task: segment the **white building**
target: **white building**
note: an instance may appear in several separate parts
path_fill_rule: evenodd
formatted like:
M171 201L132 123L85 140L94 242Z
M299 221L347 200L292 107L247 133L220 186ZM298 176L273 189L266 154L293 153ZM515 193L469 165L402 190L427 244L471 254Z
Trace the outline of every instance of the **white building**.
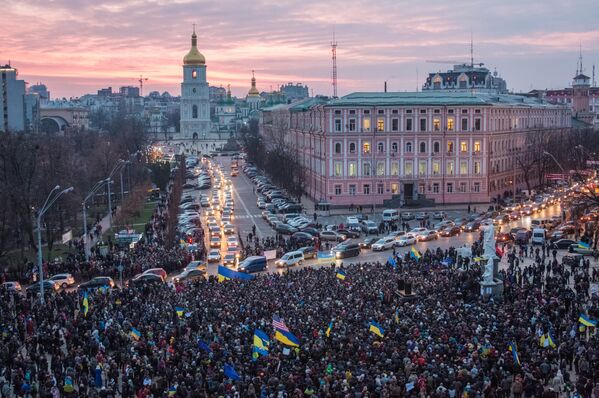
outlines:
M209 93L209 89L206 77L206 66L205 57L197 50L197 37L194 29L191 40L191 48L183 60L183 81L181 85L180 139L192 139L211 140L211 127Z

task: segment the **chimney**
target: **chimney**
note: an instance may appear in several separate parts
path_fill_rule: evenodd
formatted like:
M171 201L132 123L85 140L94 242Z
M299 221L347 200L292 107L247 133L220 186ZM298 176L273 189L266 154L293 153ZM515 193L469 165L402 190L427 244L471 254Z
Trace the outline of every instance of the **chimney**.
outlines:
M387 81L385 81L384 84L384 92L387 93Z

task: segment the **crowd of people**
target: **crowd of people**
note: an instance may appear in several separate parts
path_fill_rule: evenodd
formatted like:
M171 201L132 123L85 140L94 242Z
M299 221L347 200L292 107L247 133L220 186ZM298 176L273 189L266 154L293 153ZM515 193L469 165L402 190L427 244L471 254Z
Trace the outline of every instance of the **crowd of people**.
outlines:
M599 339L593 327L580 328L579 314L599 320L599 299L589 294L590 264L585 262L568 266L541 256L517 263L516 247L505 254L502 298L481 299L478 281L482 274L479 266L459 267L464 263L455 250L426 251L418 260L409 255L396 259L395 265L368 262L341 265L346 279L340 280L335 266L307 268L282 274L263 274L250 281L230 280L220 283L212 277L182 286L152 285L89 292L87 315L81 291L50 295L43 306L34 298L3 292L0 302L0 395L17 396L230 397L497 397L596 396L599 392ZM273 339L272 316L280 316L299 341L299 347L287 347ZM268 355L252 358L253 335L257 328L272 336ZM398 280L411 282L416 296L410 301L397 294ZM380 324L382 337L369 331L370 322ZM553 345L541 346L540 337L551 334ZM226 366L235 370L236 378L224 370ZM519 360L507 347L513 343Z

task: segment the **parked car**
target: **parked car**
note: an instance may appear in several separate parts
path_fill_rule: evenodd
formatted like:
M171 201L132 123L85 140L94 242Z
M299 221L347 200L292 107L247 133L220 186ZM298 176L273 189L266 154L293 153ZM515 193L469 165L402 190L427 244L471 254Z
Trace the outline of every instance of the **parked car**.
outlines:
M304 259L311 259L316 258L317 254L317 253L314 247L312 246L304 246L306 247L299 248L298 251L302 253L304 257Z
M344 229L340 229L336 231L336 232L345 236L346 238L351 239L358 238L360 237L360 233L353 230Z
M363 248L371 248L372 244L376 242L379 239L375 237L367 237L361 242L360 243L360 247Z
M60 285L59 285L52 281L48 280L44 280L43 284L45 293L51 293L56 292L60 289ZM39 292L40 290L40 282L37 282L33 284L28 286L27 285L26 291L29 292Z
M435 219L442 220L446 217L446 213L443 211L437 211L432 214L432 218Z
M293 251L284 254L281 258L275 261L275 265L278 267L288 267L293 266L297 264L301 264L304 259L303 253L299 251Z
M179 274L173 277L173 282L176 283L180 283L186 281L191 281L201 279L205 279L205 274L203 271L199 270L195 269L197 270L185 270L183 271Z
M426 220L428 218L428 214L425 212L417 212L415 216L416 220L423 221L421 220Z
M312 242L314 238L313 237L312 235L306 232L304 232L298 231L291 235L291 237L299 243L302 244Z
M321 241L333 241L340 242L344 240L342 235L337 234L335 231L321 231L319 235Z
M550 244L552 249L569 249L571 245L577 244L577 242L571 239L560 239Z
M132 285L155 284L153 283L164 283L164 281L162 277L158 275L154 274L143 274L143 273L137 275L129 281L129 284Z
M405 221L415 220L414 219L415 217L413 213L409 212L404 212L402 213L401 214L401 219Z
M389 236L387 236L380 239L372 245L372 250L375 251L381 251L393 248L395 244L395 237Z
M432 230L422 231L418 236L418 241L427 241L434 240L438 239L438 234L436 231Z
M351 257L355 257L359 255L361 250L359 244L351 242L346 243L342 243L334 247L331 252L335 257L337 259L342 259Z
M69 273L64 273L60 274L56 274L48 279L54 282L60 287L64 289L75 284L75 280L73 276Z
M298 229L289 225L279 222L279 223L274 225L274 228L277 233L285 234L287 235L291 235L296 232L298 232Z
M161 277L163 281L166 281L167 276L167 272L162 268L152 268L144 271L142 274L148 274L157 275Z
M378 225L374 222L370 220L365 220L361 221L362 231L367 234L378 234L379 230L378 229Z
M95 277L88 281L80 284L78 287L80 289L93 289L106 286L111 288L115 288L115 283L111 277L101 276L97 277Z
M529 231L525 229L521 229L517 231L515 235L514 240L516 244L527 244L530 238L530 231Z
M396 246L398 246L402 247L415 244L417 241L416 235L412 233L407 233L396 240Z
M466 224L463 229L466 232L475 232L479 230L480 228L481 223L478 221L474 221Z

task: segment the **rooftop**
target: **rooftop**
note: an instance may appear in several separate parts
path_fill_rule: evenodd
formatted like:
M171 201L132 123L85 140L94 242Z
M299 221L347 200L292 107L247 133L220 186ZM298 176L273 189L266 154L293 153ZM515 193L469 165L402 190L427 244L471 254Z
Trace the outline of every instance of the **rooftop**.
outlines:
M541 99L508 94L483 93L464 91L449 91L441 90L437 91L431 90L432 91L412 92L358 92L347 95L338 99L329 101L326 105L330 107L335 106L461 106L515 106L549 108L560 108L560 105L555 105Z

